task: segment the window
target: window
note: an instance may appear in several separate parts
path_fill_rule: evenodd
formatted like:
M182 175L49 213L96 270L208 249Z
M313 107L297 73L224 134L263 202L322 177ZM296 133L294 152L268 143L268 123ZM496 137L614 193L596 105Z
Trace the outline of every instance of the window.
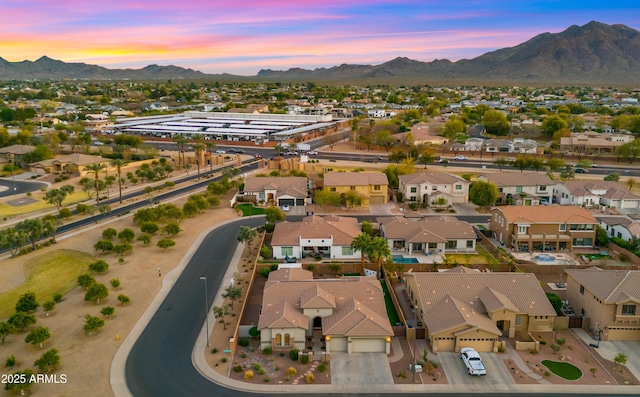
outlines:
M521 186L517 186L516 189L516 193L519 193L523 191L523 187Z
M573 245L576 246L591 246L593 245L593 241L592 238L574 238L573 241Z
M411 193L416 193L417 191L417 187L411 187L410 190Z
M437 190L437 186L433 185L435 186L432 186L432 191L436 191Z
M503 192L503 188L498 188L498 192L501 193Z
M353 249L351 247L347 246L343 246L342 249L342 255L345 256L349 256L353 255Z
M539 186L539 191L545 191L547 190L547 186L542 185L544 186Z
M290 256L290 258L293 254L293 247L281 247L281 256Z
M456 249L457 247L457 241L455 240L449 240L451 241L447 241L446 249Z
M580 285L580 289L579 290L580 294L584 295L584 293L585 289L583 285Z
M630 305L622 305L622 310L621 314L624 315L635 316L636 314L636 305L628 304Z
M410 199L411 202L416 202L417 200L418 199L414 196L411 196Z
M353 190L351 191L356 190L356 187L354 186L350 186L350 190Z
M467 240L466 245L467 248L473 248L473 245L474 241L472 240Z
M457 190L462 190L462 185L460 184L456 184L458 185L455 185L454 189Z
M528 227L526 226L518 226L518 234L526 234L527 232Z
M330 190L332 192L336 192L336 188L335 187L331 187Z
M260 200L264 200L265 198L265 196L264 192L260 192L258 195L258 197Z
M566 226L568 225L564 224L560 224L559 227L559 231L566 231Z
M374 185L373 190L375 191L379 191L381 190L380 185ZM353 188L352 190L354 190Z

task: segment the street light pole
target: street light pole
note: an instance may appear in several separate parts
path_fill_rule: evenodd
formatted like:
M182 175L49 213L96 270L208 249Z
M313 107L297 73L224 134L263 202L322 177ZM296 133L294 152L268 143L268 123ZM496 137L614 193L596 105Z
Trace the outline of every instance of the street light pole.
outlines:
M203 276L199 278L204 281L204 285L205 311L206 331L206 335L207 347L209 347L209 334L208 313L208 304L207 295L208 297L207 288L207 277Z

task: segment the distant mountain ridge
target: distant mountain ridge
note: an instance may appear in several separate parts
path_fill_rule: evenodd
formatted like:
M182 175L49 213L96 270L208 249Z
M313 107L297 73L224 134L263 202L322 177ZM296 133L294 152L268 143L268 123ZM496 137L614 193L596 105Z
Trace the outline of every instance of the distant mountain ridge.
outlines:
M283 71L263 69L255 76L214 75L170 65L166 66L150 65L141 69L109 69L99 66L80 63L67 63L43 57L36 61L8 62L0 57L0 79L142 79L168 79L172 78L271 81L314 81L330 83L362 82L395 83L423 83L430 84L443 83L486 84L563 84L568 85L587 84L640 86L640 32L621 24L609 25L593 21L583 26L572 26L558 34L543 33L517 46L493 51L472 59L465 59L454 62L445 59L428 62L423 62L400 57L379 65L363 65L343 64L335 67L310 70L299 68L293 68Z

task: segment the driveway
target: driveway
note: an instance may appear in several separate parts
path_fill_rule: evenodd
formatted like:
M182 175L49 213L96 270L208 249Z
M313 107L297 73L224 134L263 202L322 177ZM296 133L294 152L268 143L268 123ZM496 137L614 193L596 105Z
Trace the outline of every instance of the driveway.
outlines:
M393 378L388 361L387 355L383 353L331 353L331 381L332 385L345 385L394 384Z
M472 376L467 373L466 368L458 353L452 352L438 352L438 357L449 383L453 385L462 384L476 385L477 387L516 384L507 368L502 360L506 356L493 353L480 353L483 362L487 370L487 376Z

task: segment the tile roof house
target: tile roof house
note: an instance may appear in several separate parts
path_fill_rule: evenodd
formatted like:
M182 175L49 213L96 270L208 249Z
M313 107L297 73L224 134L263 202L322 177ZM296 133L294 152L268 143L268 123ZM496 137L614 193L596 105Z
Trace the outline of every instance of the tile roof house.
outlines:
M640 236L640 222L621 215L617 216L613 215L595 215L595 218L600 222L600 226L606 231L608 236L619 238L629 241L635 236Z
M612 181L584 181L572 180L555 186L553 194L557 203L563 205L573 205L589 207L596 207L600 205L605 205L614 208L630 208L635 209L640 208L640 197L634 194L624 185L618 182Z
M426 329L426 336L434 352L441 351L459 351L464 347L472 347L481 352L497 352L501 335L514 338L517 332L551 332L556 314L534 274L526 273L462 272L452 269L444 272L408 272L404 273L408 295L416 310L416 317Z
M361 207L367 207L371 204L384 204L388 202L388 180L386 175L381 172L326 172L324 175L324 187L330 191L344 194L351 190L357 192L362 199Z
M256 202L260 202L264 203L273 202L279 206L286 205L294 206L305 205L308 194L308 182L306 178L302 177L262 177L248 176L245 181L244 188L244 195L254 197Z
M615 153L616 149L626 143L633 141L636 138L632 135L620 134L579 133L575 133L568 137L562 137L560 140L560 150L566 153L572 152L575 153L581 153L586 155L603 154L611 154Z
M5 162L5 161L18 166L22 166L22 159L25 154L33 152L35 150L35 146L27 145L18 145L12 145L0 148L0 162Z
M29 164L30 170L32 172L40 174L44 174L54 172L60 172L70 168L75 168L83 175L85 167L92 164L101 164L108 165L111 160L107 158L104 158L99 156L87 155L79 153L74 153L68 155L62 156L52 159L44 160L34 163Z
M360 259L360 251L355 251L350 248L351 243L355 237L361 233L361 227L356 218L347 217L329 216L322 217L313 215L305 217L299 222L281 222L276 224L271 242L274 259L299 258L313 257L320 255L325 258L340 259Z
M567 287L566 298L576 314L584 319L588 318L588 327L603 340L640 340L640 271L604 270L596 268L588 269L566 269L567 276Z
M491 208L490 229L494 237L509 248L518 251L557 251L568 250L572 251L576 248L593 248L595 243L595 227L598 223L590 211L581 207L563 206L551 205L553 206L533 206L529 207L517 206L506 206Z
M343 277L339 279L324 279L314 280L311 272L306 270L283 268L270 273L263 293L262 308L257 329L261 331L261 349L268 348L287 350L295 348L301 350L306 349L306 336L312 336L315 330L320 331L325 339L325 353L329 355L334 352L354 353L359 352L376 352L389 353L391 337L393 333L386 311L383 292L379 281L374 277Z
M497 186L499 195L497 203L506 203L509 199L513 199L515 205L537 205L541 199L547 200L550 204L554 187L559 183L550 179L546 174L514 172L503 172L501 173L491 173L479 175L478 180L490 182Z
M464 203L468 202L470 182L462 178L455 175L437 172L423 172L399 176L399 192L402 192L404 197L411 202L423 202L431 206L445 206L454 203Z
M384 218L379 219L381 236L387 239L390 248L394 251L406 252L411 255L417 252L427 255L441 254L448 252L454 252L475 253L477 235L472 226L467 223L451 217L426 217L416 221L399 216Z

